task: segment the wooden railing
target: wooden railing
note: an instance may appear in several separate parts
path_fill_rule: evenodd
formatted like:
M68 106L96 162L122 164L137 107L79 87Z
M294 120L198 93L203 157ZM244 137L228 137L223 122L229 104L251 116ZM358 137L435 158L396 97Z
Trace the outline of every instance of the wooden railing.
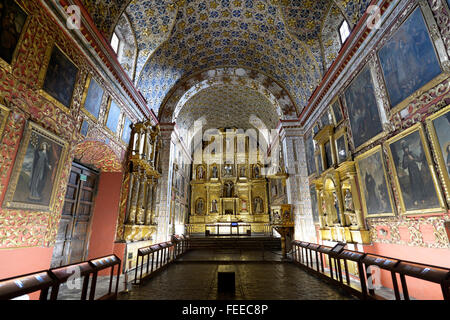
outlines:
M70 265L19 276L6 279L0 281L0 300L7 300L12 299L33 293L39 293L39 300L57 300L60 286L65 283L70 279L77 280L72 277L81 277L83 284L81 290L80 300L87 300L88 296L88 289L90 284L89 300L94 300L97 285L98 273L103 270L111 268L108 293L96 300L113 300L117 298L121 261L115 254L103 257ZM116 283L113 292L113 283L115 266L117 266Z
M441 267L407 261L366 253L349 250L345 249L345 244L339 243L333 247L300 241L292 241L294 262L311 273L331 283L364 300L379 299L386 299L375 293L375 289L372 282L375 275L368 268L371 266L375 266L390 273L394 293L396 301L397 300L410 300L406 276L430 282L439 284L441 288L442 294L444 300L450 300L450 269ZM353 275L358 284L352 283L348 263L350 261L356 263L358 275ZM401 287L399 284L398 278L399 276Z
M138 249L135 273L135 278L133 284L138 285L142 284L147 279L151 277L158 272L162 270L190 249L190 245L189 236L173 236L171 241L145 247Z

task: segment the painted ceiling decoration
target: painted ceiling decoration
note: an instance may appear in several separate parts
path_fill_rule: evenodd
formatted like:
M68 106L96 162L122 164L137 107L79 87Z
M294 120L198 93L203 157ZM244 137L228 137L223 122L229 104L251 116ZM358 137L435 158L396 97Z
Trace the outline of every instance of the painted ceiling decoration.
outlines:
M205 121L203 126L203 130L214 128L224 128L228 127L246 130L249 129L255 129L255 124L270 129L276 128L278 121L277 111L271 101L264 95L256 90L236 84L226 84L215 86L207 87L197 93L189 99L179 113L177 120L177 126L181 129L189 130L193 127L196 120L203 118Z
M312 93L321 80L325 70L330 64L329 59L324 59L323 47L321 43L321 30L332 6L337 7L352 26L359 20L369 4L371 0L177 0L82 0L98 28L109 38L121 14L128 16L137 46L133 72L135 84L142 93L151 108L157 114L175 88L179 87L184 79L203 71L221 67L243 68L257 70L279 83L289 94L293 101L295 110L300 113L307 103Z
M160 112L160 119L162 123L176 122L179 113L188 100L207 87L216 87L220 85L227 85L231 84L246 87L259 92L263 95L270 101L277 111L278 118L285 120L290 120L297 119L298 115L294 103L290 97L288 92L272 79L266 75L253 70L249 70L241 68L219 68L198 73L183 81L168 95L169 99L164 103Z

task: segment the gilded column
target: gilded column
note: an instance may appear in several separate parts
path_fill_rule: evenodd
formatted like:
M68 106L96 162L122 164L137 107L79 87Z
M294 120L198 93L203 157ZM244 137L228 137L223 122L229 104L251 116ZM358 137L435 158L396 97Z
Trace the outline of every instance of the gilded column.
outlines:
M130 184L130 194L129 211L128 218L126 224L133 225L136 223L137 202L138 200L140 182L139 179L139 173L137 172L133 172L131 173Z

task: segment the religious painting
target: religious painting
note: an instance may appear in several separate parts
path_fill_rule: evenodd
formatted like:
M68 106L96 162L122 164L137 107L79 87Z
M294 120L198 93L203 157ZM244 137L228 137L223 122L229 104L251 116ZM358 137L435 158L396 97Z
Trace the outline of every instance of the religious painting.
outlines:
M360 186L362 190L361 195L362 195L363 209L365 216L367 217L390 216L394 214L394 205L383 158L381 146L378 146L355 158L355 162Z
M197 170L196 177L198 180L202 180L205 179L205 169L203 165L199 165L198 167L197 165Z
M316 168L314 156L314 143L312 135L309 135L306 140L305 142L306 146L306 156L307 166L308 176L310 176L316 172Z
M342 162L346 161L349 155L348 145L347 141L346 132L345 130L337 133L336 132L335 139L335 144L338 164L342 163Z
M447 198L450 199L450 105L445 108L441 110L427 119L427 124L436 156L441 175L445 186L446 186Z
M333 114L334 124L336 125L341 124L339 123L343 120L343 116L340 102L339 98L332 103L331 108L332 116Z
M395 178L396 187L399 192L401 208L403 214L417 214L441 212L444 210L444 205L440 191L435 181L437 181L432 162L421 124L417 124L387 141L388 149Z
M110 104L107 119L106 126L112 133L116 133L119 122L119 121L121 110L114 100L110 99Z
M257 179L261 178L260 166L258 165L254 165L253 168L253 178Z
M260 214L264 212L264 208L263 199L259 197L255 197L257 198L254 198L254 208L253 212L257 214Z
M319 223L319 213L318 208L317 195L315 185L311 185L310 188L311 207L312 211L312 215L314 223Z
M355 148L361 147L363 144L376 137L383 132L381 120L375 95L374 87L369 67L365 67L362 72L358 75L347 89L344 94L348 112Z
M16 159L5 199L5 207L10 208L30 210L48 211L52 211L56 191L59 185L59 179L66 156L67 144L57 136L30 122L25 131Z
M431 81L441 73L441 67L428 31L426 23L419 6L399 28L391 39L383 46L378 53L379 60L382 68L388 94L392 107L395 107L408 97Z
M46 72L43 84L43 91L65 107L70 108L79 70L75 64L55 45L52 50L49 63Z
M320 121L322 125L322 128L326 126L331 124L328 113L327 111L321 116Z
M128 144L130 141L132 130L132 121L127 117L125 117L124 127L122 135L122 141L123 141Z
M218 177L218 169L217 165L212 165L211 168L211 178L213 179L217 179Z
M12 64L16 56L19 45L21 39L22 33L26 28L28 14L13 0L0 0L0 66L3 66L7 68Z
M315 158L316 158L315 160L316 162L319 175L323 173L323 171L322 158L320 154L317 154Z
M332 155L331 145L330 141L327 141L324 145L325 156L326 164L326 168L330 168L333 166L333 162Z
M96 81L96 80L89 76L89 78L86 85L87 89L84 94L82 104L87 112L88 110L88 115L92 115L94 119L98 119L100 113L100 109L104 91Z
M89 128L89 124L88 121L84 120L83 120L80 131L81 135L83 135L85 137L87 136Z

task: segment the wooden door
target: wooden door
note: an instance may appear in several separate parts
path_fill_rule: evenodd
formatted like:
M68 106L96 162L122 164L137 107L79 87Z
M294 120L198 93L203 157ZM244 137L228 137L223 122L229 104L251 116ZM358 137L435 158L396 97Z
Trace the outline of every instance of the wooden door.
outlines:
M98 178L98 173L73 162L69 178L62 214L57 234L52 260L51 267L57 267L69 264L80 262L86 259L89 239L89 232L91 219L94 207L94 202L97 188Z

